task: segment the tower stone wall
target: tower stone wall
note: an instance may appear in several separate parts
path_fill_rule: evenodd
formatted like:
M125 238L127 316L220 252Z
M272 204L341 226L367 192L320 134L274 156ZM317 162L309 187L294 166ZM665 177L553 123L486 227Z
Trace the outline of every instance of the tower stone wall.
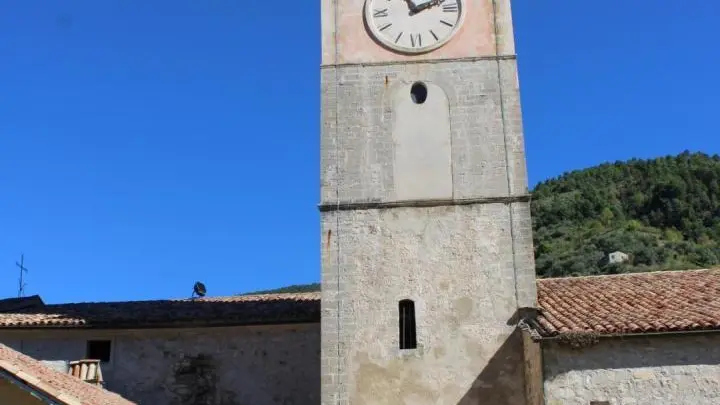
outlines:
M517 73L508 0L469 0L464 28L445 47L421 56L398 55L377 46L356 24L362 20L362 0L323 0L323 30L321 177L322 322L321 377L322 405L347 404L524 404L523 346L516 328L518 308L535 307L535 282L531 225ZM417 348L400 349L398 301L410 298L415 304ZM413 103L410 90L415 82L427 87L427 100L421 104Z

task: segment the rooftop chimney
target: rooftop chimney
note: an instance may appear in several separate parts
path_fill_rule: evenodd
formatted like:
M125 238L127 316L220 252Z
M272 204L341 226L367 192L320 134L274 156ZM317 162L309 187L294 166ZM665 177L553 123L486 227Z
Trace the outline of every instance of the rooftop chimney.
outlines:
M71 361L69 364L68 374L69 374L86 382L96 385L103 386L104 384L100 364L100 360L84 359L83 360Z

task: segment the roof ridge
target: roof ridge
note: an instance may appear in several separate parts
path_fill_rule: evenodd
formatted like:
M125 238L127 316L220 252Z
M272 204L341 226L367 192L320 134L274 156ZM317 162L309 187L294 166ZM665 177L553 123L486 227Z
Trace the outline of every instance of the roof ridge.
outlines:
M321 291L305 291L301 292L290 292L268 293L262 293L254 294L256 293L237 295L228 296L224 296L210 297L213 298L237 297L250 297L273 296L285 296L308 295L319 295Z
M615 278L628 277L649 276L653 276L663 274L683 274L699 272L705 272L720 271L720 267L713 267L711 268L676 270L659 270L647 272L638 272L628 273L610 274L575 276L552 277L546 278L537 278L535 282L541 283L568 279L577 280L583 280L599 278Z
M212 300L232 299L230 298L241 300L244 298L265 297L302 296L308 296L319 295L320 291L315 292L279 293L248 294L246 295L227 295L209 296L193 298L175 298L155 299L133 300L109 301L82 301L68 302L45 304L46 307L58 306L77 305L102 304L115 304L138 303L178 302L190 302L194 301L207 302L212 302Z

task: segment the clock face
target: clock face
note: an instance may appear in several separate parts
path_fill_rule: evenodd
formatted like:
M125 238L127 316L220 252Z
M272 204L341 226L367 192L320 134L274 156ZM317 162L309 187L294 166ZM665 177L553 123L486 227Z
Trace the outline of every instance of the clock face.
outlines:
M367 25L372 35L382 44L395 51L414 54L427 52L438 48L450 40L457 31L462 23L464 14L463 0L366 0L364 14Z

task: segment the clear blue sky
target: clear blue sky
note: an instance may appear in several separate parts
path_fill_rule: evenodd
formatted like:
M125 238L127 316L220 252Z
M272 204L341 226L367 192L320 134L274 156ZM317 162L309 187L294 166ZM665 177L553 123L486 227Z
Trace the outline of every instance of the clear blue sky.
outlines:
M39 294L48 302L153 299L188 296L196 279L206 282L210 295L224 295L319 280L319 199L319 1L258 2L217 0L89 1L0 0L0 297L16 296L18 273L15 263L23 252L29 272L26 294ZM686 149L720 154L720 138L713 117L718 114L720 55L718 51L720 2L709 0L666 1L634 0L627 1L525 0L513 3L531 186L542 179L607 161L678 153Z

